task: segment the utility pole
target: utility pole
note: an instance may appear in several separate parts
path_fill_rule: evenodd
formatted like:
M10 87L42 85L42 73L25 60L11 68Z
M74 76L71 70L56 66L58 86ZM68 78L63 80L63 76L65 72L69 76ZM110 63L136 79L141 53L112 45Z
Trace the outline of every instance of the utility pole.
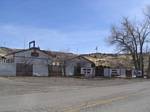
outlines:
M97 45L95 49L96 53L98 53L98 47Z
M24 46L23 46L25 50L25 46L26 38L24 36Z

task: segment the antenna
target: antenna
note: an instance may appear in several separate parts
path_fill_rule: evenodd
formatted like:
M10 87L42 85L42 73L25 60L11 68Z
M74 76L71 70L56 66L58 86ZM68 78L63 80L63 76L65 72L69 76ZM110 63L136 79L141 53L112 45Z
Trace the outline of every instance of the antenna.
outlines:
M96 53L98 53L98 47L97 45L95 49Z
M6 47L6 42L3 42L3 47Z
M77 47L76 52L78 55L79 53L79 51Z
M25 44L26 38L24 36L24 50L25 48Z
M2 47L6 47L6 41L1 41L1 45Z

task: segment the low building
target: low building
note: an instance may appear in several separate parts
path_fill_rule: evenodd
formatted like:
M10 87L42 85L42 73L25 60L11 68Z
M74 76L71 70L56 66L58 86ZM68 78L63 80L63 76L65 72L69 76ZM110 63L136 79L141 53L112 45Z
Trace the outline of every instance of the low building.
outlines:
M53 57L49 55L45 51L41 50L40 49L39 47L35 47L35 41L31 41L29 45L29 49L26 49L10 53L6 55L2 62L6 62L1 65L0 70L1 70L0 73L3 73L2 75L4 75L4 70L5 71L4 69L6 66L6 70L9 63L9 69L14 71L13 74L16 73L16 76L49 76L49 64L50 66L53 62ZM14 65L16 66L15 69L14 69ZM34 44L33 45L33 46L30 45ZM13 64L13 66L10 65ZM12 68L12 69L10 68L11 66ZM7 73L9 72L6 72L6 74ZM3 69L1 69L2 67Z
M126 71L127 68L129 67L127 61L126 63L126 58L121 59L121 60L114 55L110 56L112 55L104 56L106 55L101 55L97 57L96 55L90 56L92 55L84 55L85 58L93 62L94 64L95 62L95 77L129 77L125 74L127 74Z
M75 57L70 59L65 62L65 75L68 76L80 76L91 77L95 76L95 64L91 61L87 59L83 56L77 56Z

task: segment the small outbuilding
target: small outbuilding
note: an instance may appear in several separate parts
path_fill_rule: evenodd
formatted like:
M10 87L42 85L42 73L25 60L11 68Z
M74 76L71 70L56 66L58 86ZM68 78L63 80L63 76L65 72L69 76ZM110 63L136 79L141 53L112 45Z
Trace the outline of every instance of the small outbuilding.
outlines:
M65 75L68 76L80 76L91 77L95 76L95 65L94 63L83 56L77 56L75 57L70 59L65 62Z

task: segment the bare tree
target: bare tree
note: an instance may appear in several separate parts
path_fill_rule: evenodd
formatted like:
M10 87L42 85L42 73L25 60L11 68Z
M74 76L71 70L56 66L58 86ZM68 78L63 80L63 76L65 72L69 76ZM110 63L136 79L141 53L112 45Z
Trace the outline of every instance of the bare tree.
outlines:
M146 52L145 50L146 54L147 56L148 54L148 62L147 73L147 77L150 78L150 48L147 44L146 48ZM147 5L146 10L144 12L145 17L147 18L148 24L150 24L150 5ZM150 42L150 40L147 41Z
M123 52L129 53L132 57L133 62L136 70L141 70L143 75L144 70L143 55L143 51L145 43L149 41L148 40L150 32L149 25L150 25L148 19L147 19L141 23L133 22L135 23L131 22L128 18L123 18L123 20L120 27L113 26L111 29L111 35L109 37L110 43L113 44L117 45L117 48Z

